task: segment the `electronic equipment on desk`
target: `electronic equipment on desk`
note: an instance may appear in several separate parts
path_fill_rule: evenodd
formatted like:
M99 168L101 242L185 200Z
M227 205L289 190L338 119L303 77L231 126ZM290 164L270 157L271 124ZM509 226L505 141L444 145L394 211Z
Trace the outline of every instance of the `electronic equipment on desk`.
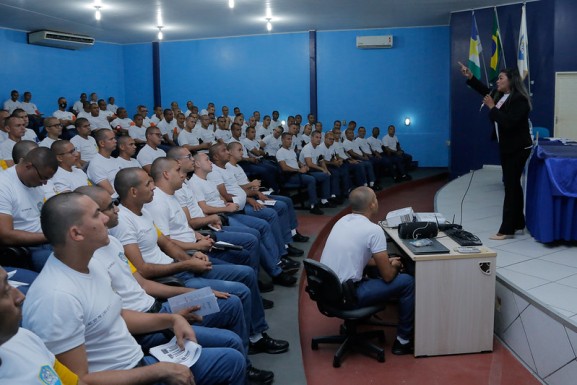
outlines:
M389 212L386 216L386 221L389 227L397 227L402 223L413 222L414 218L414 213L412 207L408 207L400 209Z
M478 246L482 245L481 240L475 235L469 232L464 230L458 225L453 225L453 227L447 228L443 230L445 234L461 246ZM439 229L441 230L441 226Z

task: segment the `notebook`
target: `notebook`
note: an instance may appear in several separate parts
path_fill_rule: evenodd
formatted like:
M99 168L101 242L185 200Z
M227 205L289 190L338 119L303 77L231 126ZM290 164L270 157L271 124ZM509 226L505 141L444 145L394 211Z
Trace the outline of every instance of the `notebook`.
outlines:
M435 254L445 254L450 252L450 250L444 246L434 238L428 239L433 243L426 246L417 247L410 243L414 240L410 239L402 239L402 242L410 249L412 253L416 255Z

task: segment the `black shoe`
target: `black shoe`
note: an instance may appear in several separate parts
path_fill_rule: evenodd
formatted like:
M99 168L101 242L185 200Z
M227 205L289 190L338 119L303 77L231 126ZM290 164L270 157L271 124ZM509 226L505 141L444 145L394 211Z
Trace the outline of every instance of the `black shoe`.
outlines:
M325 213L320 209L319 205L315 205L308 211L312 214L317 215L322 215Z
M338 197L330 198L329 200L333 203L338 206L339 205L343 204L346 198L338 196L340 197Z
M286 273L290 275L295 274L300 268L300 262L295 261L291 259L288 257L281 257L281 260L279 264L284 273Z
M336 204L333 203L329 201L325 202L327 203L321 203L318 205L322 208L335 208L337 207Z
M304 255L304 251L293 246L289 244L288 244L286 249L288 253L289 256L300 256Z
M267 385L272 383L274 379L274 374L272 371L262 370L256 368L252 366L247 367L247 378L250 385L254 385L258 384Z
M382 187L378 184L376 183L372 186L371 187L374 191L378 191L382 190Z
M263 338L255 343L249 343L249 355L261 353L276 354L283 353L288 351L289 345L288 341L280 340L276 340L270 337L266 333L262 333Z
M401 179L407 181L413 180L412 179L412 177L410 175L406 174L402 176Z
M288 287L293 287L297 280L296 277L290 275L283 271L278 275L272 278L273 283L283 286Z
M292 238L294 242L304 243L309 241L309 237L303 235L297 232Z
M266 283L260 280L258 282L259 291L262 293L266 293L271 292L274 290L274 284L273 286L272 282L266 282Z
M264 310L265 309L270 309L274 307L274 302L272 301L261 297Z
M395 341L392 347L392 354L397 355L402 355L413 354L414 350L414 347L412 341L409 341L409 342L405 344L401 344L399 340L395 338Z
M402 177L398 176L395 176L393 179L395 183L400 183L402 181Z

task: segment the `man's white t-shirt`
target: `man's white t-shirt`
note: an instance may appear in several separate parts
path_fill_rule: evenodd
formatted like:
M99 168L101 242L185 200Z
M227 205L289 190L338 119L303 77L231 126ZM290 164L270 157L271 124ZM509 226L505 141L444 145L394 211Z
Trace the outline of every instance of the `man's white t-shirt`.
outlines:
M381 227L373 223L363 215L353 213L343 217L335 223L327 240L321 257L320 262L326 265L334 271L342 283L350 279L355 282L360 281L363 276L363 271L373 254L387 250L387 244L385 235Z
M348 153L348 151L352 150L356 155L362 156L363 154L358 142L352 141L345 139L343 142L343 146L344 150Z
M232 136L230 130L223 130L219 128L217 128L214 133L216 141L217 140L221 140L226 143L229 141Z
M140 127L135 125L132 125L128 127L128 133L130 137L136 140L136 139L144 141L146 141L146 134L145 136L146 130L146 125L145 127L143 123L143 126Z
M176 119L174 119L169 122L168 122L164 119L162 119L162 120L158 122L157 126L160 130L162 135L166 134L170 137L172 137L172 135L174 128L179 126L178 125Z
M90 185L90 183L87 175L84 171L73 166L70 172L60 167L59 167L52 179L53 184L55 193L58 194L69 191L73 191L78 187Z
M0 144L0 159L2 160L9 161L13 161L12 156L12 152L14 145L15 147L16 142L9 138L8 137L5 141Z
M142 209L142 215L137 215L122 205L119 205L119 224L115 227L110 229L110 233L120 241L123 246L134 244L138 245L143 259L146 263L159 264L169 264L175 261L164 253L157 244L158 238L157 228L155 227L153 217L146 209Z
M4 102L3 107L3 109L9 112L9 114L12 114L15 109L22 108L22 106L21 102L17 101L13 101L12 99L8 99Z
M154 191L154 200L143 207L151 214L158 229L165 235L173 239L184 242L190 242L195 243L196 239L194 231L188 224L185 214L177 198L173 195L169 195L157 187Z
M247 196L245 191L239 186L233 173L228 170L229 169L219 167L213 163L212 173L211 171L207 176L207 180L213 182L217 186L223 183L227 192L235 197L234 201L239 205L240 210L244 209L246 204L246 200Z
M23 326L31 330L43 340L49 350L56 355L63 353L82 345L86 348L89 372L96 372L108 370L122 370L134 368L143 356L143 352L128 330L127 326L121 316L122 304L121 298L112 290L110 278L105 268L99 261L92 259L88 265L89 273L81 273L68 267L52 254L28 291L23 311Z
M113 290L122 298L122 308L136 311L145 312L149 310L155 302L155 298L147 294L133 276L133 272L128 260L125 255L123 247L119 240L109 235L110 243L94 252L93 259L98 260L106 269L110 277Z
M113 188L116 175L121 169L119 164L116 159L112 157L106 158L99 153L98 152L90 162L87 170L87 174L90 179L94 184L98 184L107 179Z
M50 149L52 144L55 142L56 142L56 140L48 137L45 137L39 144L38 143L39 147L44 147Z
M397 151L398 137L395 135L392 137L388 134L383 137L382 142L384 146L389 148L390 150Z
M110 122L110 125L114 128L118 127L119 125L122 129L129 130L130 126L134 126L134 122L129 118L117 118Z
M91 136L89 136L85 139L79 135L75 135L70 141L76 148L80 152L81 160L86 162L90 162L98 152L98 148L95 139Z
M286 165L295 169L299 169L299 165L298 165L296 153L293 150L282 147L277 151L276 156L278 162L285 161Z
M177 141L180 146L188 145L193 146L198 146L200 143L198 139L199 139L194 130L190 131L184 130L178 135Z
M354 142L357 143L362 152L367 155L372 154L371 148L366 138L363 138L357 137Z
M181 208L187 208L189 212L191 218L202 218L206 216L198 204L197 200L192 188L191 181L187 180L183 185L183 187L175 192L175 196L180 204Z
M0 358L1 362L0 371L0 377L5 384L48 385L62 385L60 378L53 368L55 361L55 356L46 347L40 338L30 331L23 328L19 328L18 332L6 342L0 346Z
M55 111L54 112L52 116L55 117L60 120L68 120L75 121L76 118L75 115L68 111L62 111L59 109ZM74 124L69 124L71 125L66 126L66 129L71 129L75 128Z
M383 143L379 139L372 136L367 139L367 143L369 144L371 150L375 152L382 153L383 151L382 147Z
M249 157L254 158L261 158L261 156L258 156L252 153L252 149L260 150L260 145L258 141L256 140L251 140L247 138L243 138L241 141L247 152Z
M90 124L90 129L93 131L102 128L111 129L110 123L108 121L105 116L104 117L102 113L98 113L100 114L96 117L91 114L90 115L86 117Z
M139 162L134 158L130 158L130 160L127 160L119 156L116 159L121 169L133 167L141 168L141 166Z
M149 165L153 163L155 159L166 156L166 152L159 148L153 149L150 145L146 144L139 152L136 158L142 167Z
M223 199L222 199L215 183L211 181L202 179L195 174L192 176L190 184L198 202L204 201L208 206L217 207L225 207L226 205Z
M15 167L11 167L1 174L0 183L0 213L8 215L12 217L14 229L19 230L38 233L42 232L40 222L40 212L45 200L45 193L42 186L36 187L26 187L20 180L17 175Z
M323 156L323 159L327 161L331 161L335 154L334 148L334 144L329 148L327 148L326 144L323 142L317 147L319 156Z
M262 141L264 144L264 151L268 154L266 155L272 156L274 157L279 149L280 149L282 145L281 136L277 138L275 138L273 134L272 134L265 136Z
M304 146L299 156L299 160L302 164L306 164L305 159L306 158L311 158L313 164L318 165L318 159L321 154L320 153L320 146L315 147L311 144L313 143L308 143L308 144Z

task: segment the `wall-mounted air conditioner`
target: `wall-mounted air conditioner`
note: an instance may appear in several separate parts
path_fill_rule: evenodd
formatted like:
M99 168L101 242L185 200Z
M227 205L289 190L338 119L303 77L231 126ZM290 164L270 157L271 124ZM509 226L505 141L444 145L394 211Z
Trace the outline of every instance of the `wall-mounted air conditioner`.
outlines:
M393 48L393 35L383 35L381 36L356 36L356 47L361 49L382 48Z
M87 36L42 30L28 33L28 43L38 45L74 50L90 47L94 45L95 39L91 37Z

